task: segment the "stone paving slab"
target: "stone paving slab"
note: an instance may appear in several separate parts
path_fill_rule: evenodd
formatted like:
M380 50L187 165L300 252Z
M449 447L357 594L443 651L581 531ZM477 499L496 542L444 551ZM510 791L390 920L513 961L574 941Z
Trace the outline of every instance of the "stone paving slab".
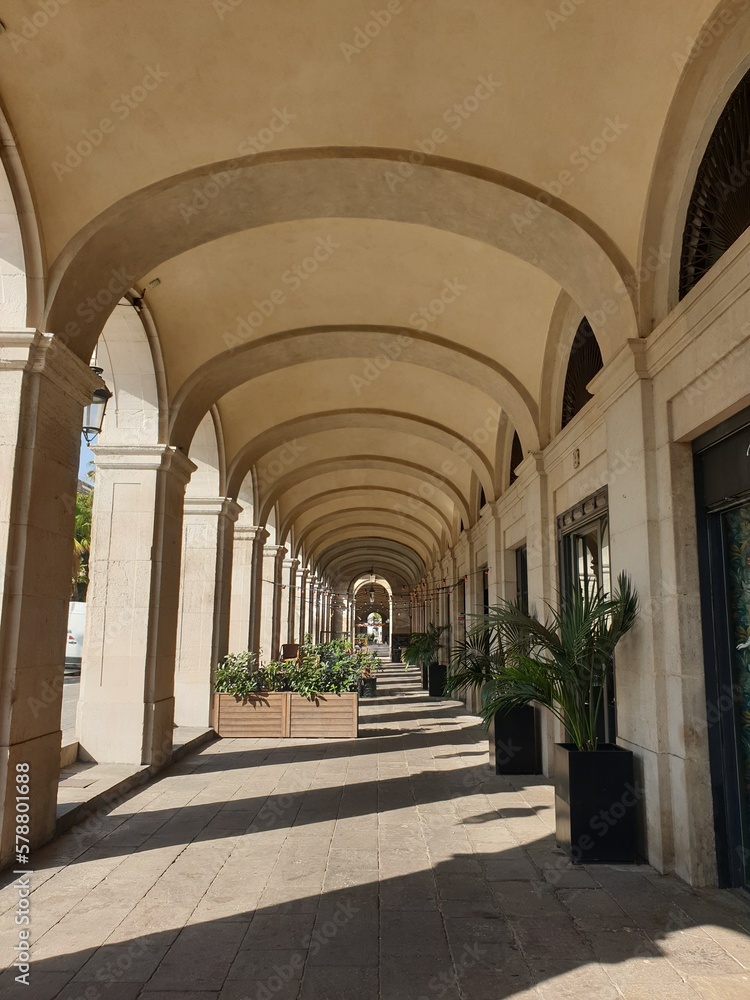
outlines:
M429 698L401 665L389 665L379 681L380 697L363 703L359 740L220 740L190 754L148 786L126 792L86 822L68 831L33 857L31 987L14 984L15 890L7 874L0 889L0 998L35 1000L477 1000L748 1000L750 996L750 900L742 893L694 890L673 877L661 876L646 866L571 867L555 846L553 791L543 778L498 778L488 769L486 735L459 703ZM86 790L71 780L70 797Z

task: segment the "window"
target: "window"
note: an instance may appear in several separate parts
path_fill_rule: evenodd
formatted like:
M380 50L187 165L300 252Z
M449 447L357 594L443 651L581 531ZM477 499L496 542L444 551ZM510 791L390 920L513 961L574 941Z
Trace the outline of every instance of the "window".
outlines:
M515 550L516 578L516 602L521 609L528 613L529 605L528 568L528 559L527 546L524 545Z
M510 474L510 483L512 485L516 481L517 477L515 470L522 461L524 457L521 442L517 433L514 433L511 447Z
M606 487L558 517L560 556L560 585L562 594L569 594L575 587L592 592L600 589L607 594L611 593L611 574L608 519L608 495ZM616 737L616 705L614 664L611 664L605 680L598 734L600 740L614 744Z
M584 317L577 330L570 353L564 388L562 411L562 424L563 428L574 418L592 397L586 386L603 367L602 355L595 335L587 319Z
M750 158L750 71L745 76L730 98L716 125L700 165L688 210L683 238L679 294L681 300L750 226L750 179L746 173Z

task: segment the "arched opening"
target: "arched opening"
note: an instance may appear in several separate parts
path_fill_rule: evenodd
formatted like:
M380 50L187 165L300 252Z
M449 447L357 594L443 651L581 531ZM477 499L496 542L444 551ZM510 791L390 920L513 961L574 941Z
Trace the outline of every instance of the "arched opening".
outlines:
M683 237L678 296L683 299L701 279L750 226L750 178L747 173L750 160L750 72L748 72L731 95L712 133L701 162L688 208Z
M510 486L517 480L517 474L516 470L518 466L523 460L523 449L520 438L517 432L514 432L511 448L510 465Z
M595 334L587 318L585 316L579 326L571 348L566 374L562 408L562 424L563 428L578 414L592 397L587 388L588 384L603 367L602 354Z

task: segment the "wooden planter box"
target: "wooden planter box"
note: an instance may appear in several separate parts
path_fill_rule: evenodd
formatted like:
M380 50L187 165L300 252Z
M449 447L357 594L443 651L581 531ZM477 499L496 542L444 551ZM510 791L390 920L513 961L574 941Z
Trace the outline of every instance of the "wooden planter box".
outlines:
M227 694L214 694L214 729L220 737L269 738L353 738L358 736L358 693L320 694L313 702L293 692L271 692L266 694L252 695L243 699Z

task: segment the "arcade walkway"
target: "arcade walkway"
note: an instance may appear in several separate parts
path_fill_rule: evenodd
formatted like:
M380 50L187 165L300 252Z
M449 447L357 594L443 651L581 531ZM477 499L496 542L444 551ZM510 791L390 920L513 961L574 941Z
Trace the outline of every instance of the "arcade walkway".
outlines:
M404 1000L432 998L548 1000L687 1000L693 998L747 999L750 994L750 904L736 893L697 892L648 868L571 869L554 847L551 788L535 780L506 781L489 773L482 729L455 703L428 700L416 686L416 677L393 665L380 680L380 697L363 708L365 721L359 741L216 741L149 786L47 847L34 858L31 924L34 943L31 988L13 986L13 971L0 977L2 1000L137 1000L292 1000ZM18 895L6 879L0 897L2 954L7 962L17 939L12 917Z

